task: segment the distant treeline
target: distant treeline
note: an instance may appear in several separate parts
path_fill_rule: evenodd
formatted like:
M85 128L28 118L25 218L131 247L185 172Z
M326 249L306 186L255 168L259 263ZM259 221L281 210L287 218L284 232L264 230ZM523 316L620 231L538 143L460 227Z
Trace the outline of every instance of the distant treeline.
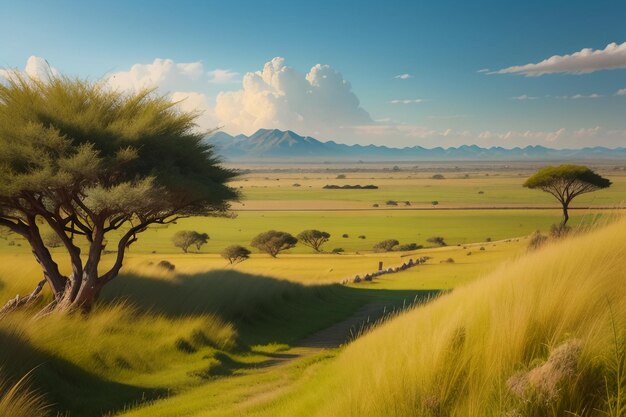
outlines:
M371 185L360 186L362 185L345 185L341 186L337 185L326 185L322 188L325 189L378 189L378 186L373 185L369 184Z

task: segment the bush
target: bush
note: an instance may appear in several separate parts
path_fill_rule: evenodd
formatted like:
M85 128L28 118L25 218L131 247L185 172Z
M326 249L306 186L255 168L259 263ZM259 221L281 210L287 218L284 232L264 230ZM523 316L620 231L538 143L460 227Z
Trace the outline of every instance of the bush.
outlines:
M487 237L485 240L485 242L492 242L492 238L491 237Z
M349 238L349 235L348 234L344 234L343 233L342 238Z
M301 187L301 184L297 183L295 183L291 186L296 187Z
M566 236L571 232L571 228L569 226L561 224L552 224L550 228L550 236L557 239L562 238Z
M529 250L535 250L542 246L548 239L548 237L544 235L538 230L531 236L530 241L528 247Z
M380 242L374 245L373 248L374 252L388 252L393 250L393 248L399 244L399 241L394 239L389 239Z
M375 208L379 207L379 204L376 203L371 206Z
M411 206L411 202L410 201L406 201L404 202L405 206Z
M387 202L386 200L386 205L391 206L396 206L398 205L397 201L392 200L388 200Z
M248 249L242 246L238 245L231 245L226 248L221 252L221 256L229 261L230 264L234 264L237 263L242 262L248 259L251 253Z
M182 249L184 253L188 252L189 247L195 246L198 251L201 246L207 243L209 239L209 235L205 233L201 233L194 231L180 231L175 233L172 239L173 245Z
M175 265L166 260L162 260L156 265L160 268L170 271L174 271L175 269Z
M436 174L432 176L431 179L435 179L440 180L445 179L444 175L440 174Z
M431 237L427 239L427 242L435 244L439 246L447 246L447 244L444 239L445 238L438 236L434 236L436 237Z
M440 203L436 200L435 200L430 203L434 206L436 206Z
M343 253L344 251L344 249L342 248L334 248L332 251L332 253L337 254Z
M358 238L361 239L366 239L366 236L364 235L359 235Z
M455 263L455 260L452 258L448 258L445 260L443 260L439 263Z
M336 176L336 179L345 179L348 177L344 174L340 174Z
M406 244L400 245L394 248L395 251L410 251L417 250L423 248L423 246L415 243L408 243L410 244Z
M262 251L267 253L274 258L282 251L293 248L298 243L298 239L288 233L274 230L270 230L270 231L259 234L251 241L251 246L252 246Z

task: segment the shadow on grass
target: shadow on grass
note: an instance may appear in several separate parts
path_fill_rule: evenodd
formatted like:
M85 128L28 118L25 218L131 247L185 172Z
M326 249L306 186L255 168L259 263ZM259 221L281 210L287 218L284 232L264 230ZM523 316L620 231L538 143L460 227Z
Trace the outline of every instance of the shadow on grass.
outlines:
M46 403L50 404L52 415L66 415L86 417L99 417L105 414L119 411L136 402L153 400L164 397L168 392L162 390L146 388L108 381L86 371L69 362L32 347L28 340L15 332L3 330L0 333L0 366L5 374L15 381L32 370L31 385L36 388L38 393L44 394Z
M385 303L393 310L432 296L437 291L401 290L372 290L343 286L338 284L324 285L305 285L275 278L247 274L236 271L219 270L193 275L177 275L170 278L156 278L127 274L119 277L104 290L103 297L104 302L126 300L141 311L162 314L173 317L207 314L212 314L235 324L241 342L246 345L277 343L290 344L312 333L325 328L348 317L361 307L374 300Z

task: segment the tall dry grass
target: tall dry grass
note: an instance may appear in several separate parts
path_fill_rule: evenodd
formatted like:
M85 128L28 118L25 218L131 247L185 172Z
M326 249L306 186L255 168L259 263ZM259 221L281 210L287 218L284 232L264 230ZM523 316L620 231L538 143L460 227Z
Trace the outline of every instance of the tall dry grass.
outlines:
M29 382L30 372L15 382L10 382L2 375L2 371L0 368L0 416L13 417L42 417L46 416L46 406L43 396L34 391L29 388Z
M328 372L333 375L326 402L319 416L511 416L624 416L626 412L626 379L624 375L624 339L626 328L626 221L621 221L597 231L548 244L538 250L502 267L487 277L395 319L349 346Z

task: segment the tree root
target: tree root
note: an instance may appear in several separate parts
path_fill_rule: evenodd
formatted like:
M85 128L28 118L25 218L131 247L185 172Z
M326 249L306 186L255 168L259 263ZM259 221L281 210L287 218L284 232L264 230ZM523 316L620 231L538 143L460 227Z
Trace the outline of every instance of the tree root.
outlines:
M40 281L34 290L28 295L24 296L16 295L15 298L9 300L0 310L0 317L1 317L24 306L29 304L34 301L38 297L41 292L47 281L45 280Z

